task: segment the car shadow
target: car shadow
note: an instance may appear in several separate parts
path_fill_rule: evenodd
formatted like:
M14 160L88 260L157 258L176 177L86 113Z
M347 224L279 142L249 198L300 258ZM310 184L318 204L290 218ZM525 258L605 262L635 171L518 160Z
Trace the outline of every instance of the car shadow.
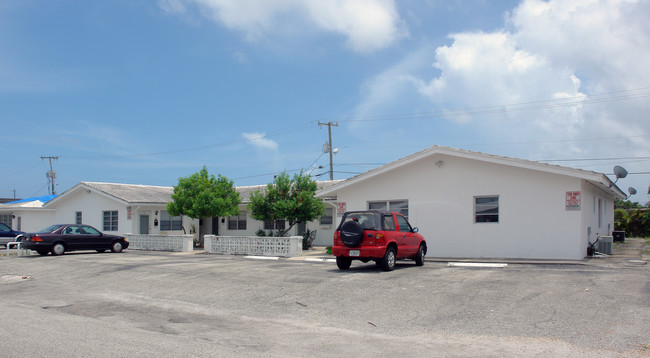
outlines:
M362 261L353 261L352 264L348 270L341 270L336 267L327 271L333 272L346 273L355 273L372 274L389 273L393 271L384 271L380 266L375 264L371 262L365 263L360 262ZM394 271L399 271L403 269L407 269L417 267L413 262L403 261L405 262L397 262Z

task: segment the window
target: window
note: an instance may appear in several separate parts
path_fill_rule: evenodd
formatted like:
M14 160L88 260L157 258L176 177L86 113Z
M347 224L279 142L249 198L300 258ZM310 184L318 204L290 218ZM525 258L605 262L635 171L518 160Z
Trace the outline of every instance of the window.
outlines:
M75 211L75 224L80 225L82 224L82 213L81 211L77 211L76 213Z
M106 231L118 231L118 211L103 211L103 230Z
M396 215L398 226L399 224L399 231L402 232L411 232L412 230L411 226L410 225L404 217L399 215Z
M11 228L12 226L12 215L0 215L0 223L4 223L5 224Z
M599 198L598 201L598 227L601 228L602 226L603 212L603 208L602 199Z
M168 212L163 210L162 212L161 210L160 230L165 231L182 230L182 216L171 216Z
M246 216L247 218L247 216L245 212L241 212L239 216L232 216L228 218L228 230L246 230L247 226Z
M333 224L333 208L327 208L325 209L325 213L320 219L320 224L323 225L329 225Z
M474 203L475 223L492 223L499 222L499 196L486 196L484 197L474 197Z
M368 209L373 210L384 210L398 212L408 218L408 200L400 200L398 201L382 201L368 202Z
M384 230L389 231L394 231L395 229L395 224L394 219L392 214L386 214L388 215L384 215Z
M276 220L275 222L271 221L265 221L264 224L264 229L267 230L275 230L273 229L280 230L284 230L285 228L285 221L283 220Z

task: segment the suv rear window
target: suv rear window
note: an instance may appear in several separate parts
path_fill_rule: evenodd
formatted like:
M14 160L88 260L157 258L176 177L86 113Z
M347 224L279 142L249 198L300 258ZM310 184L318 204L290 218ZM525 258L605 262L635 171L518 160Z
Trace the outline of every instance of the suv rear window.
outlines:
M341 226L345 223L351 221L356 221L360 223L365 230L381 230L380 223L376 221L377 215L372 212L355 212L353 213L348 213L342 222Z

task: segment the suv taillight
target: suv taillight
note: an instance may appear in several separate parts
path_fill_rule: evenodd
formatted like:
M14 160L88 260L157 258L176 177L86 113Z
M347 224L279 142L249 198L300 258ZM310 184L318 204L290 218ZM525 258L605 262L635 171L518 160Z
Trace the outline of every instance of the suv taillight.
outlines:
M381 245L385 244L385 239L383 234L377 234L375 237L375 242L377 245Z
M334 246L339 246L343 245L343 244L340 238L339 231L335 232L333 238L333 242Z

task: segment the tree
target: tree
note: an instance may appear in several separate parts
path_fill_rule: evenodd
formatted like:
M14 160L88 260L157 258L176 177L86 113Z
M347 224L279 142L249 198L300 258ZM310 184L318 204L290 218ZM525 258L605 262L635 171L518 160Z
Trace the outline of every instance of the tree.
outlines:
M202 170L185 178L181 177L172 195L172 202L167 204L167 210L172 216L183 215L188 216L194 219L208 217L222 217L239 215L239 205L241 201L239 194L235 189L232 181L220 175L216 179L214 175L209 175L205 165Z
M285 220L287 224L283 230L279 230L279 236L284 236L296 223L311 221L323 215L325 211L325 205L321 199L315 197L315 193L317 189L317 183L301 171L291 179L288 174L284 172L276 177L273 183L267 185L266 189L262 192L258 191L251 194L248 207L251 212L252 217L257 220L274 222L278 220Z

